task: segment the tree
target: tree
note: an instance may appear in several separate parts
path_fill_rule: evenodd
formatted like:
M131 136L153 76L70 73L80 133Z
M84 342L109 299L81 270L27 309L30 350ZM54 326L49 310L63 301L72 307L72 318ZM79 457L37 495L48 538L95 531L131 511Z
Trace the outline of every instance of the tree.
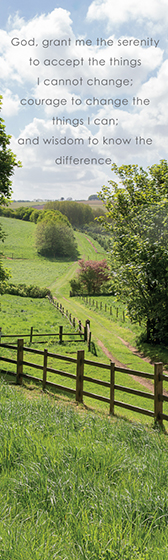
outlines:
M96 194L92 194L94 195L90 195L88 198L88 200L98 200L98 195Z
M38 223L42 221L45 222L54 222L63 224L67 226L67 227L71 227L71 225L67 217L57 210L52 210L52 209L50 210L43 210L39 212L39 215L37 221Z
M109 268L107 264L106 260L98 261L86 261L82 258L79 262L79 269L77 279L72 279L70 282L71 288L73 293L81 293L85 292L89 295L94 294L99 294L104 287L106 286L109 279Z
M102 217L101 222L111 231L112 237L111 264L111 274L116 293L127 303L128 311L131 319L135 321L144 321L146 325L146 337L148 341L168 343L168 213L168 163L162 159L159 164L149 167L147 172L135 165L124 165L118 168L114 163L112 169L120 179L120 185L111 180L112 190L104 186L99 196L104 201L107 211L107 216L113 221L108 225Z
M11 176L13 175L15 166L21 166L21 163L16 161L16 157L10 149L9 147L10 141L11 136L7 135L5 131L5 127L4 120L0 117L0 205L5 204L7 205L8 200L10 199L12 190L11 189L12 185ZM0 262L0 291L2 291L2 287L5 280L9 277L9 272L3 268L1 260ZM0 238L3 243L5 235L0 225ZM0 111L2 106L2 96L0 96Z
M0 204L6 204L9 199L10 199L12 190L12 185L11 176L13 175L15 166L20 167L21 163L16 161L16 157L8 146L9 146L11 136L6 134L4 120L0 117ZM2 106L2 96L0 96L0 111Z
M38 253L47 257L68 257L72 259L77 258L77 244L76 244L72 228L66 217L59 212L54 211L49 211L41 212L37 222L36 233L36 245Z

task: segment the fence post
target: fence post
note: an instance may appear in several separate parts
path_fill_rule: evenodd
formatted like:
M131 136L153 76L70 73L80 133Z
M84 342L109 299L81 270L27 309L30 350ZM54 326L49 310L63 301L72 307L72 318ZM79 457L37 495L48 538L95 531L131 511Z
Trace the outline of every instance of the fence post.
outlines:
M47 370L47 349L44 349L44 354L43 369L43 390L44 390L46 386Z
M59 329L59 344L62 344L63 328L63 326L60 326Z
M16 383L21 385L22 383L23 365L23 350L24 340L22 339L18 339L17 342L17 368L16 379Z
M33 327L31 327L30 336L30 345L32 343L33 333Z
M90 320L86 320L86 324L85 322L86 328L86 336L88 351L90 351L91 337L90 324Z
M84 327L84 342L86 342L87 338L87 329L85 325Z
M73 318L73 326L75 329L75 318Z
M90 353L91 341L91 332L89 328L88 341L88 350Z
M86 320L85 323L85 330L86 328L85 334L86 332L85 336L86 336L85 340L87 341L87 346L88 344L89 338L90 324L90 320Z
M111 362L110 363L110 415L114 415L114 394L115 376L115 363Z
M163 383L162 379L163 371L163 362L159 362L154 364L154 410L155 422L158 422L162 427L163 422L162 421L162 416L163 406L162 402L163 392Z
M84 366L84 351L82 350L78 351L77 352L77 360L76 379L76 401L79 402L83 403L83 384Z

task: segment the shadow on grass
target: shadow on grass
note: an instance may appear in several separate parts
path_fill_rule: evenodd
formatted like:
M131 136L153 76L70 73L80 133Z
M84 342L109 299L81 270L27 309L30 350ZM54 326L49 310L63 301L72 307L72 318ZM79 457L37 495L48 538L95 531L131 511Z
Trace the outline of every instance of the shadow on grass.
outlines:
M146 340L144 332L136 339L136 343L138 351L145 357L146 357L150 358L151 362L151 363L158 362L163 362L164 366L164 368L168 370L168 347L160 343L161 344L157 344L150 342L149 344Z
M42 255L39 253L38 252L38 257L42 260L40 261L53 262L64 263L73 262L71 263L78 261L81 257L79 252L76 252L78 253L74 256L55 256L57 257Z

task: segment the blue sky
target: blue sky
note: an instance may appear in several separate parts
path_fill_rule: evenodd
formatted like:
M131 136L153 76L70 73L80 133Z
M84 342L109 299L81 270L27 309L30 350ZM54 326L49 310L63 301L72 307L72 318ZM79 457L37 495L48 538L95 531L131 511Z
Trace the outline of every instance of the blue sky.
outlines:
M87 199L89 195L95 193L112 178L111 164L137 163L145 168L162 159L167 159L168 145L167 125L168 115L168 78L167 39L168 9L167 0L143 0L138 4L131 0L97 0L82 2L65 0L61 2L30 0L25 4L19 0L4 3L0 0L0 93L3 97L3 108L1 114L5 121L7 132L12 135L11 147L22 162L22 169L16 170L13 180L13 199L51 199L60 198ZM106 40L102 46L97 45L97 38ZM84 45L79 45L79 39L85 41ZM85 43L89 39L91 44Z

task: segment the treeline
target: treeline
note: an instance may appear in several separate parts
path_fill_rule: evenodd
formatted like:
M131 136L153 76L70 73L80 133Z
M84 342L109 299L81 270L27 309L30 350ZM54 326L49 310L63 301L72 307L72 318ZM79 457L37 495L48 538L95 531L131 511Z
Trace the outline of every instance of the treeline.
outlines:
M99 208L95 209L91 208L88 204L80 203L73 201L50 201L45 204L44 209L50 209L59 211L66 216L73 227L81 228L84 224L88 224L95 221L93 220L103 214L104 216L104 210Z
M47 202L44 206L44 210L54 210L60 212L67 217L72 227L80 228L84 226L84 224L88 224L95 221L93 220L98 217L104 213L103 209L98 208L93 210L89 205L83 203L79 203L74 201L53 201ZM37 223L38 219L40 215L43 210L37 209L31 207L27 208L27 207L22 206L14 210L9 207L0 207L0 215L7 217L18 219L26 221L31 221Z
M31 221L35 223L36 223L40 214L41 210L35 209L31 207L30 208L28 207L22 206L14 210L14 209L8 207L0 207L0 215L11 218L27 221Z

